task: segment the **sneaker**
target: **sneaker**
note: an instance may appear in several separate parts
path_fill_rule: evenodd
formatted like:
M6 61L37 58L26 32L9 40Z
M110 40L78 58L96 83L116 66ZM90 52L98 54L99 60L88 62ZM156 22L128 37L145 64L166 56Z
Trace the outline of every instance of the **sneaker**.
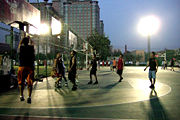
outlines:
M98 82L97 80L94 84L94 85L97 84L98 84Z
M31 97L28 97L27 99L27 103L31 104Z
M25 100L23 96L20 96L20 101L24 101Z
M66 81L65 86L66 87L68 87L68 83Z
M56 81L55 83L55 87L57 88L58 87L58 83Z
M61 82L59 82L58 87L59 88L61 88L62 87Z
M153 84L149 87L152 89L154 89L155 88Z
M76 91L77 90L77 86L75 85L72 87L72 91Z
M89 81L88 84L92 84L92 81Z
M76 83L80 83L79 82L76 78Z
M123 78L122 76L118 82L122 82Z

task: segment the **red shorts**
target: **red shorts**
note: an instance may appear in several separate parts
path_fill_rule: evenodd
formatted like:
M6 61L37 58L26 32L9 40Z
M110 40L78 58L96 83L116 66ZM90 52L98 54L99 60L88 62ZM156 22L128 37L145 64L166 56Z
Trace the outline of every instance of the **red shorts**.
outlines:
M58 73L56 73L57 78L58 77L62 77L62 74Z
M51 75L53 77L62 77L63 75L63 73L58 73L57 70L52 70Z
M19 67L18 70L18 84L20 85L24 85L25 81L26 78L27 80L27 82L28 86L32 86L33 85L34 73L33 69L30 67Z

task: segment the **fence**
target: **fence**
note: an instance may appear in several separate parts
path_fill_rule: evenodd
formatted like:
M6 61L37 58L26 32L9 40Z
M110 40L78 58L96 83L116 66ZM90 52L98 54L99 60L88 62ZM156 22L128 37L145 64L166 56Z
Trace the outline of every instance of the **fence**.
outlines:
M19 63L17 49L18 51L18 46L20 39L24 37L25 35L29 35L34 42L36 59L35 64L36 67L35 72L36 77L38 77L42 75L46 75L49 76L53 65L53 61L55 58L57 53L61 53L63 56L63 58L66 68L68 68L70 57L70 51L74 48L77 52L77 68L80 69L86 68L85 67L87 60L87 54L89 55L90 52L86 52L84 48L84 45L86 41L84 40L75 33L72 29L67 26L69 25L64 24L63 29L63 30L60 35L60 36L47 35L43 36L39 35L33 35L25 33L22 31L12 27L3 23L0 23L0 43L6 44L6 45L10 46L10 48L9 53L7 50L7 55L6 54L2 52L0 57L1 67L0 66L1 71L6 71L3 69L5 68L9 68L9 70L5 70L10 72L10 68L14 66L16 70ZM8 67L2 66L6 62L2 60L6 57L5 56L9 56L11 63L12 64L6 64L11 66ZM70 33L74 34L75 38L70 38Z

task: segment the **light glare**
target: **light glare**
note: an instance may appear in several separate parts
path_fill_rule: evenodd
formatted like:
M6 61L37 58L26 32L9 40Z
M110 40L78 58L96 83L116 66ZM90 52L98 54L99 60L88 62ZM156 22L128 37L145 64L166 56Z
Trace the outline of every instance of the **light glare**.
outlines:
M52 17L52 24L51 22L52 33L53 35L60 34L62 29L62 25L61 22Z
M158 31L160 27L160 21L157 17L153 16L146 16L148 17L141 18L138 25L138 32L144 36L152 35L158 32Z
M48 34L49 32L49 26L46 24L41 24L40 26L39 33L42 35Z

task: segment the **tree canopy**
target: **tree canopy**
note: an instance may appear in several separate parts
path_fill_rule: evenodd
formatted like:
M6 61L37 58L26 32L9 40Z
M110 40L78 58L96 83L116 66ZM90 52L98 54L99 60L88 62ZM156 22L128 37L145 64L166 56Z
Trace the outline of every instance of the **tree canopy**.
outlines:
M97 32L95 32L95 33L88 37L87 40L92 47L93 47L93 50L96 50L96 53L99 54L100 59L102 60L106 60L107 58L110 54L110 49L111 45L110 47L110 42L109 38L104 35L101 35Z

